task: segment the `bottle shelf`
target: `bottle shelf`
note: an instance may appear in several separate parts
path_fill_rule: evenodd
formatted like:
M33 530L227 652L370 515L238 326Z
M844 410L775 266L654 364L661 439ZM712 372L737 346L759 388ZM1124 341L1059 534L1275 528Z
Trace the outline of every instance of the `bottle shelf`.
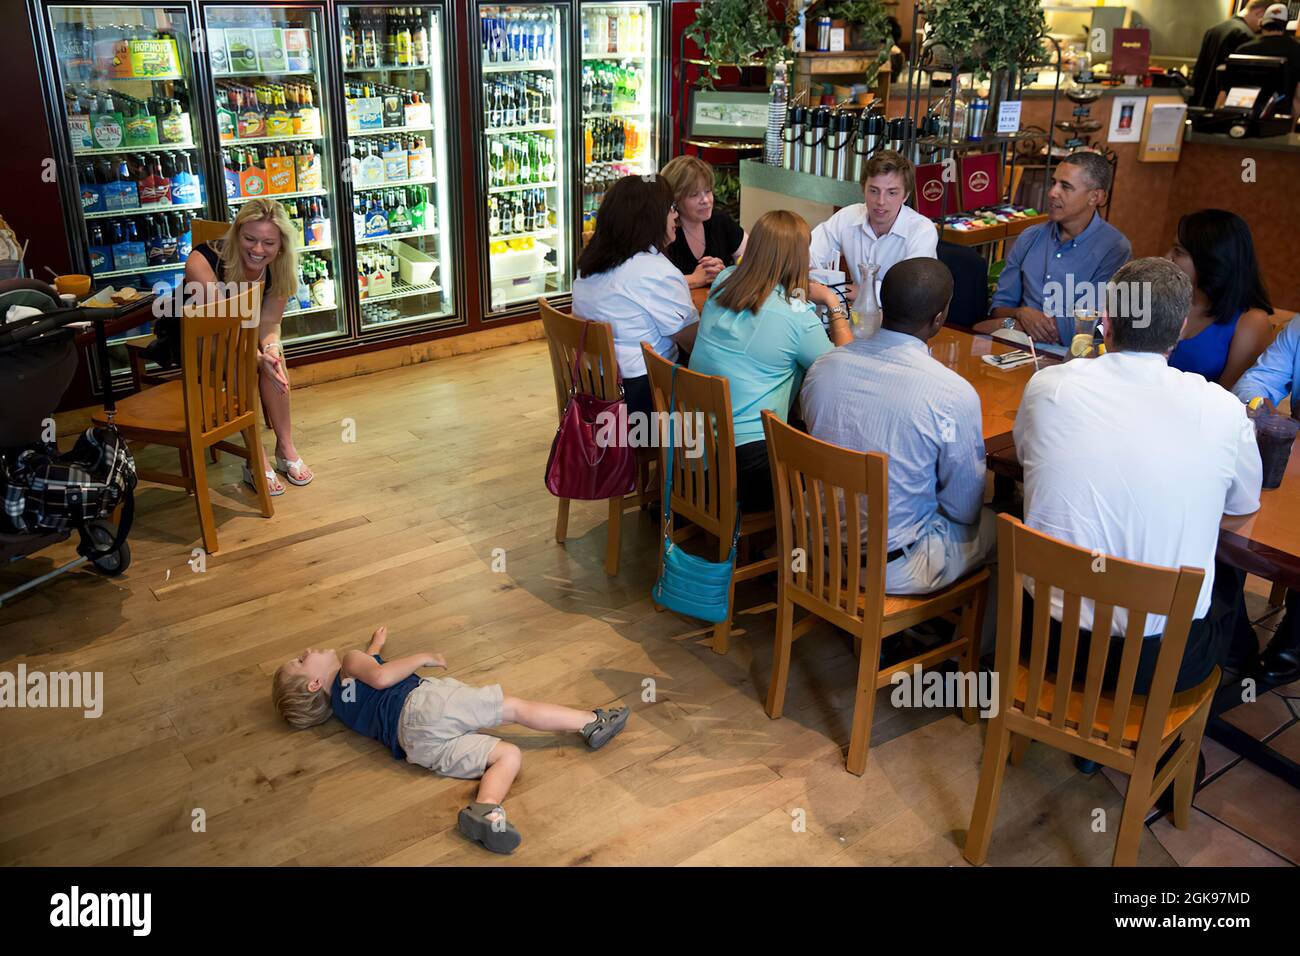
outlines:
M616 53L583 53L581 58L585 61L602 60L639 60L643 61L648 59L648 54L642 53Z
M556 70L555 62L523 61L516 62L496 63L483 62L480 70L485 74L538 71L543 72L552 72Z
M187 77L181 74L164 74L145 77L139 76L113 76L105 74L101 71L95 70L92 76L68 81L70 85L89 82L121 83L125 82L188 81Z
M135 268L96 272L92 273L92 282L110 278L171 271L182 271L185 267L185 261L181 260L173 263Z
M372 67L363 67L345 68L343 72L347 74L362 74L384 72L421 72L430 70L434 68L434 64L425 64L427 65L411 66L383 65Z
M128 216L146 215L161 212L196 210L205 208L207 203L192 203L190 204L156 204L128 209L102 211L82 214L86 220L118 218Z
M317 71L313 69L302 70L270 72L266 71L235 72L213 73L213 80L256 78L274 78L288 76L315 76Z
M490 187L488 191L491 194L498 194L533 189L545 189L558 187L559 183L554 181L530 183Z
M286 316L294 316L333 311L337 310L337 306L310 306L312 307L295 309L291 310L286 307L284 314Z
M432 132L434 128L431 124L420 126L381 127L366 129L348 129L347 133L348 137L382 136L397 133L420 132Z
M355 244L358 246L381 243L391 240L400 240L432 236L437 234L436 229L402 233L390 233L378 236L368 237L358 237Z
M333 243L328 244L314 245L301 245L295 247L295 252L299 254L331 252L335 249Z
M436 177L424 177L413 179L387 181L371 185L354 184L354 192L364 192L377 191L392 188L399 188L414 185L427 185L436 183Z
M650 114L650 109L638 107L629 109L616 109L608 111L594 110L585 110L581 113L584 119L591 118L606 118L627 116L634 117L646 116Z
M124 146L113 148L73 149L73 156L92 156L116 154L141 151L145 152L175 150L186 151L199 150L199 146L193 143L160 143L156 145L138 146Z
M276 136L228 139L219 141L219 146L223 148L247 145L270 144L288 142L318 141L327 137L322 133L315 134L292 134Z
M532 132L553 131L557 130L557 124L530 124L532 125L501 127L485 127L483 131L486 136L513 134Z
M393 291L377 296L368 296L360 300L363 306L369 304L422 294L431 294L441 292L441 287L435 282L430 282L419 284L411 284L399 278L393 278Z
M526 238L540 239L552 237L557 235L557 229L553 227L536 231L516 233L499 233L489 235L489 242L505 241L506 242Z
M285 193L265 193L260 196L227 197L227 202L232 205L245 203L254 199L263 198L278 200L297 198L327 197L329 194L327 190L316 190Z

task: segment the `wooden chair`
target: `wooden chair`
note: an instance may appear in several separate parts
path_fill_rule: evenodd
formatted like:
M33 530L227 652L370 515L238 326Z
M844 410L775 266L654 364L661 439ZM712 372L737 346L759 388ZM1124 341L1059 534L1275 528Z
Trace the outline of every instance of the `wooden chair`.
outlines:
M179 452L181 475L138 468L141 479L184 488L194 494L205 549L210 553L218 552L218 541L207 485L205 451L214 447L246 459L255 478L262 514L269 518L274 512L261 462L257 422L258 393L256 359L258 327L242 327L257 314L262 286L254 285L239 296L187 310L181 318L182 377L119 400L114 422L127 441L176 447ZM241 432L245 443L242 448L223 439ZM107 414L101 409L91 417L96 424L106 424Z
M134 392L138 392L148 386L159 385L171 380L180 378L180 369L148 369L148 360L143 352L152 342L155 336L151 333L127 340L124 344L126 348L129 368ZM230 228L230 223L196 219L191 219L191 244L195 246L224 236Z
M999 709L988 728L980 780L963 856L977 866L986 860L1007 758L1018 764L1034 739L1130 775L1113 857L1114 865L1136 865L1144 815L1169 785L1174 787L1173 823L1180 828L1188 826L1200 743L1220 677L1218 667L1199 687L1173 693L1205 572L1194 568L1162 568L1107 556L1101 573L1094 553L1041 534L1004 513L999 518L999 554L997 662ZM1147 613L1168 616L1150 691L1144 698L1133 694ZM1129 613L1115 690L1102 690L1114 608L1127 608ZM1095 621L1088 646L1087 673L1082 687L1072 680L1079 644L1080 602L1084 597L1095 601ZM1064 592L1057 675L1046 674L1051 587ZM1035 580L1034 618L1028 667L1020 662L1024 577ZM1170 758L1156 774L1157 761L1171 752Z
M573 375L576 354L586 334L576 387L606 400L613 400L621 395L612 328L606 323L583 320L554 309L543 297L538 302L551 360L558 414L562 418L570 389L575 386ZM638 448L638 490L631 495L609 499L605 570L610 576L618 574L622 513L630 507L638 507L645 501L645 491L649 486L649 465L653 458L653 450ZM555 541L564 543L567 533L570 499L559 498Z
M717 539L717 559L725 562L730 552L737 512L737 471L735 459L734 426L727 379L678 368L676 378L675 399L668 408L673 391L673 363L657 354L648 344L641 343L648 372L654 410L658 413L672 412L680 415L679 422L706 422L703 434L692 439L700 442L704 453L692 459L678 449L673 458L672 492L669 504L672 512L691 521L690 527L673 529L673 541L682 542L702 532ZM776 557L747 561L748 547L739 548L729 600L734 615L734 584L776 571ZM774 528L773 511L741 514L741 539ZM713 626L712 649L719 654L727 654L731 625L730 619ZM664 474L666 448L659 448L660 474ZM662 563L662 547L657 542L656 549ZM666 434L660 437L659 445L666 444Z
M888 456L852 451L805 435L765 410L763 417L777 506L778 551L783 557L778 576L778 616L772 675L765 709L771 718L781 717L788 680L792 644L821 618L853 635L859 659L855 704L846 767L858 776L865 772L876 693L898 672L910 672L915 664L926 668L959 655L965 672L977 673L989 573L983 568L930 595L892 595L885 592L888 520ZM902 662L881 668L881 641L921 622L942 616L958 625L953 639ZM970 724L977 719L977 702L967 701L962 716ZM865 543L861 532L862 504L865 499L867 522ZM799 622L793 621L796 606L808 612ZM793 561L796 547L806 557L800 562Z

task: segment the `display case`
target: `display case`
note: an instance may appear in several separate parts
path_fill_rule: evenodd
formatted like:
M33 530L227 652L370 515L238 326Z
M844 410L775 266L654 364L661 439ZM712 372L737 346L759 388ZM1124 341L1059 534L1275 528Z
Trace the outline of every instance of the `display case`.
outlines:
M211 217L210 183L206 182L202 125L195 111L195 78L191 12L186 5L49 6L43 9L52 66L47 72L56 144L55 174L64 186L69 241L75 266L91 276L94 288L131 286L143 290L169 288L181 274L189 251L191 219Z
M568 293L572 281L573 170L570 146L573 138L572 101L569 89L569 5L542 3L479 6L478 68L481 94L476 112L479 147L477 176L487 234L482 247L485 319L531 309L538 296Z
M663 82L660 20L662 13L660 3L583 3L580 7L580 55L579 106L582 118L581 165L581 244L585 245L595 228L595 214L608 187L619 178L632 174L645 175L659 168L660 106Z
M454 318L455 308L450 176L444 26L442 7L346 4L339 7L341 73L344 83L347 147L345 174L351 211L353 262L347 270L357 289L361 333L384 331L400 326Z
M329 57L324 6L263 6L218 4L202 6L204 36L212 83L209 92L219 144L222 213L231 222L243 204L261 196L277 200L286 208L295 236L298 253L297 293L288 302L281 327L281 338L288 346L348 334L341 298L337 219L336 162L331 125L331 84L324 64Z

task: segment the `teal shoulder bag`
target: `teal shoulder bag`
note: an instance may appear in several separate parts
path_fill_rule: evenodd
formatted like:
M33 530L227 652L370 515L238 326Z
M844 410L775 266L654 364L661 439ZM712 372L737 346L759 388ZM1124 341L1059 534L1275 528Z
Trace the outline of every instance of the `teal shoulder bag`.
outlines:
M652 591L655 602L676 612L713 623L729 620L731 585L742 516L738 508L730 552L726 562L712 562L686 552L671 539L671 495L675 438L673 420L670 414L663 494L663 512L662 571ZM671 412L675 404L675 380L678 367L675 363L672 373L672 392L668 407Z

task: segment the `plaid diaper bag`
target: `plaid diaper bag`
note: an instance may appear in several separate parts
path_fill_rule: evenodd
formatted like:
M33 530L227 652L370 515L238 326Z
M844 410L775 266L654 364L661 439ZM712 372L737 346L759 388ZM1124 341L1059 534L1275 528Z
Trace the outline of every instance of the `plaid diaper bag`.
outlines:
M78 528L93 520L108 517L119 504L125 506L118 538L124 537L130 523L133 509L133 490L137 481L135 464L124 437L113 427L91 427L82 434L71 451L60 454L53 445L23 451L3 468L4 511L2 524L7 531L30 532Z

